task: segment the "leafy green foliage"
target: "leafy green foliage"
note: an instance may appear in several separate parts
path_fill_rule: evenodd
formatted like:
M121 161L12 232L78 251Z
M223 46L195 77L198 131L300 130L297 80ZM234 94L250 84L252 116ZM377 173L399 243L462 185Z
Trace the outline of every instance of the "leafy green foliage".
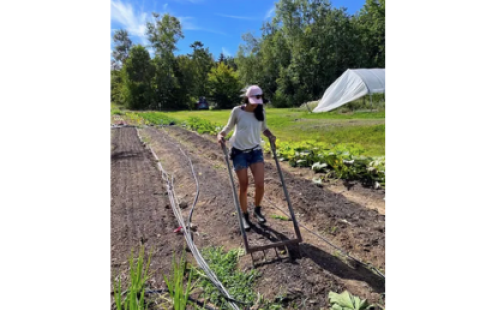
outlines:
M173 122L174 124L179 123L176 119L171 117L164 113L158 112L140 112L142 113L137 113L137 115L145 120L145 124L162 125L167 125Z
M148 52L142 45L137 45L131 48L129 58L126 59L125 66L125 89L124 93L125 97L125 102L128 108L133 109L145 109L152 105L154 101L154 92L151 85L151 81L155 73L155 69L150 61L150 57Z
M212 270L217 276L219 280L229 292L232 297L237 300L251 305L256 304L260 310L278 310L282 309L281 304L265 299L253 289L255 282L260 276L258 270L252 270L247 272L241 271L236 268L238 262L239 256L243 253L243 249L233 250L226 252L222 248L215 247L202 250L202 254L208 264ZM222 296L206 276L200 270L194 269L193 275L192 279L198 279L198 285L204 289L203 297L215 304L221 309L230 309L227 303Z
M259 84L264 87L265 93L275 107L287 107L298 106L305 102L319 99L328 86L348 68L385 67L385 9L384 0L368 0L361 11L357 16L352 16L347 13L345 8L335 8L327 1L293 0L279 0L276 4L275 17L263 25L261 37L256 38L249 32L242 37L245 43L240 46L237 55L237 61L240 80L242 84Z
M155 53L154 59L149 61L154 68L154 76L140 84L128 84L128 80L121 68L132 55L131 42L125 29L114 32L113 72L111 76L112 86L112 101L136 109L143 109L146 101L150 109L171 110L192 109L199 96L205 96L217 103L220 108L230 107L238 101L237 85L260 84L274 107L293 107L309 101L318 100L330 84L348 68L360 68L385 67L385 0L367 0L361 10L353 16L349 15L345 8L334 8L329 1L309 0L279 0L276 4L275 15L272 20L262 26L260 37L255 37L249 32L242 36L244 43L239 48L235 58L222 56L216 64L208 48L199 41L195 41L189 46L194 50L191 54L175 56L178 41L184 37L181 24L178 18L169 14L152 13L155 21L146 23L146 35ZM352 109L359 108L359 103L354 103Z
M238 75L234 70L223 63L220 63L217 67L213 68L208 75L208 86L210 91L209 96L212 101L216 103L217 108L224 109L231 108L239 103L240 99L239 97L241 89L241 86L239 82Z
M192 272L189 272L188 278L186 282L186 287L184 287L184 281L185 267L186 263L183 254L179 262L175 261L175 256L173 256L173 261L172 276L168 277L164 275L164 280L167 285L171 299L172 298L174 310L185 310L189 301L188 300L189 295L191 290L191 286Z
M144 119L140 117L137 113L131 112L127 112L126 111L125 116L129 121L129 123L135 125L140 125L145 123Z
M125 62L128 56L130 49L132 45L132 42L129 37L128 31L123 29L115 30L113 37L114 47L112 54L113 59L112 64L117 68L121 67Z
M148 308L145 301L145 285L150 276L149 269L151 258L151 252L146 263L144 263L144 253L145 249L142 245L139 252L138 258L134 259L133 249L129 259L130 271L129 284L126 292L126 296L122 301L122 287L120 278L115 286L114 293L114 297L117 310L143 310Z
M385 157L370 157L364 156L365 150L357 145L353 144L331 145L322 142L308 141L290 143L277 140L277 154L279 161L287 161L293 167L310 167L316 172L325 173L325 178L334 178L350 180L360 180L368 184L373 185L377 182L385 186ZM320 185L322 184L322 179L314 179L313 182Z
M252 288L255 281L259 276L258 271L254 270L247 272L243 272L236 269L240 250L232 250L225 253L222 248L208 248L202 251L203 256L212 270L217 276L219 280L229 292L234 299L248 303L254 303L258 296ZM221 305L221 309L228 309L228 305L216 288L203 273L203 271L194 269L193 279L199 279L198 285L204 288L205 297L217 305Z
M272 216L271 214L271 218L283 221L289 221L289 218L285 216L273 214Z
M206 133L212 135L216 135L222 128L222 126L218 124L213 123L207 120L197 117L189 117L187 121L187 127L192 130L199 132L201 134Z
M191 60L191 67L189 68L191 71L192 77L195 82L193 83L192 96L198 99L198 97L203 96L208 96L209 73L214 66L214 60L212 55L209 51L209 49L204 47L203 43L199 41L195 41L190 47L193 49L193 53L190 55L188 55Z
M342 292L344 293L338 294L334 292L329 292L329 301L331 306L330 310L365 310L372 309L374 306L370 306L366 300L362 300L358 297L352 295L347 291Z

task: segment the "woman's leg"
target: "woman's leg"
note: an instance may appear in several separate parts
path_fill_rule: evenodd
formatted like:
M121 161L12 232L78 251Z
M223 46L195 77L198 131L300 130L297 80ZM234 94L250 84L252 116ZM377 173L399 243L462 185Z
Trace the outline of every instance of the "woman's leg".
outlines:
M265 224L266 220L264 216L261 212L261 204L264 194L264 162L258 162L250 165L250 166L255 182L255 205L254 214L259 222L261 224Z
M254 178L255 186L255 206L261 206L261 204L264 194L264 163L262 162L256 162L258 163L251 164L250 167L251 170Z
M247 200L248 180L248 170L249 169L245 168L237 171L236 172L239 182L240 187L239 191L239 195L240 205L243 213L245 214L247 211Z

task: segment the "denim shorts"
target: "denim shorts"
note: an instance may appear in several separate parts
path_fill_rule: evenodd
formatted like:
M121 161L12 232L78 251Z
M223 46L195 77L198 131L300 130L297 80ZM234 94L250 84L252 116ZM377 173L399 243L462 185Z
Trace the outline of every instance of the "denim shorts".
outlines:
M261 149L256 149L258 150L253 150L247 153L239 152L236 153L233 158L233 162L234 170L237 171L247 168L252 164L262 162L264 162L263 153Z

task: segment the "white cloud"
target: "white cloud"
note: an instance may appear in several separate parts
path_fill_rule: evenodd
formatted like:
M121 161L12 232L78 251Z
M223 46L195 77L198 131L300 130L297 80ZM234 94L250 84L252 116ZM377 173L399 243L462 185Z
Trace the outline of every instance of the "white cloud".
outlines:
M178 17L182 27L182 30L198 30L201 28L194 23L194 17L190 17L186 16L188 17Z
M111 0L111 20L119 24L114 28L125 29L132 36L138 37L142 45L147 46L150 44L146 35L146 21L154 22L154 18L149 14L140 10L135 10L130 3L125 2L128 0ZM204 28L197 25L195 18L187 16L177 17L182 25L182 30L188 30L203 31L227 36L226 33L212 29ZM157 12L161 15L168 12L168 3L165 3L162 7L162 12ZM200 2L197 0L187 0L193 3Z
M145 36L146 24L147 13L143 12L135 12L131 5L127 3L123 3L122 0L111 0L111 20L117 22L121 25L133 36L143 37Z
M222 52L225 56L230 57L231 55L231 53L224 47L222 47Z
M275 12L275 4L273 7L268 10L266 14L264 19L267 19L273 17L273 16Z
M196 24L195 19L194 17L188 17L190 16L185 17L182 16L178 17L182 27L182 30L188 30L203 31L218 34L227 36L227 34L223 32L211 29L201 27Z
M233 15L219 14L218 13L216 14L215 15L224 17L236 19L249 20L255 20L255 18L243 16L235 16Z

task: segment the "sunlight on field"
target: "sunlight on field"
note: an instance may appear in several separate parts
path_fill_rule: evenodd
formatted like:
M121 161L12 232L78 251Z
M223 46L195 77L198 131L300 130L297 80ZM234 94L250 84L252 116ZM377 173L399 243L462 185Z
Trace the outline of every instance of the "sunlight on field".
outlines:
M332 113L309 113L296 109L282 109L270 108L265 111L267 111L267 123L269 127L280 140L298 142L304 140L309 140L320 141L330 143L357 143L364 147L370 155L385 155L385 112L368 112L344 114ZM223 126L227 123L230 114L230 110L225 110L217 111L187 111L171 112L165 113L172 117L181 121L185 121L190 117L199 117Z

